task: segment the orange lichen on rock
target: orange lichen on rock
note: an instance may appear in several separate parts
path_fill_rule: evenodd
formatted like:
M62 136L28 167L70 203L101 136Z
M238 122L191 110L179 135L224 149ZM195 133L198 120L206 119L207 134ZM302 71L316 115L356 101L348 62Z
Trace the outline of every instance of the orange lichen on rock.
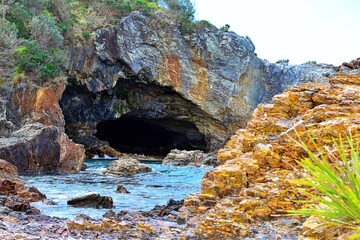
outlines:
M191 204L210 208L201 218L197 231L198 235L205 238L247 236L246 229L246 223L259 219L265 220L275 215L283 215L290 209L300 208L302 204L297 201L305 198L289 180L305 176L303 171L295 162L306 157L306 153L299 145L297 141L301 140L308 144L311 149L315 150L309 136L313 138L320 149L326 146L331 149L333 145L333 140L342 135L353 133L355 142L360 141L359 131L360 127L360 76L339 76L333 78L328 82L303 84L293 87L274 97L270 104L260 104L254 113L246 128L238 131L218 154L218 160L223 164L205 175L201 184L201 191L196 200L193 195L185 200L185 206L191 210Z
M195 102L200 103L204 106L208 100L209 84L209 76L207 72L206 63L202 57L197 53L195 51L195 55L192 59L191 65L194 70L195 83L192 84L191 88L189 88L189 91L192 96L193 97Z
M182 67L180 63L180 61L177 55L173 53L162 57L162 60L163 66L161 70L159 82L162 83L166 83L173 87L176 90L178 90L182 83Z
M27 122L21 124L28 124L36 122L39 122L47 126L54 126L58 127L63 128L65 124L59 102L65 89L65 85L61 84L52 84L45 87L39 87L34 85L30 85L22 88L15 89L11 96L11 101L15 109L11 109L13 113L19 116L18 118L27 119Z

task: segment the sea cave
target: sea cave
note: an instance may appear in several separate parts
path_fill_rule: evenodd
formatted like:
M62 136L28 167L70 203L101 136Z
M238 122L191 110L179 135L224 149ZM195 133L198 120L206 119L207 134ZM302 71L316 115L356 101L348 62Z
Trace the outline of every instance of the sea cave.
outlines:
M171 119L148 119L125 115L118 119L100 122L97 126L95 136L101 140L107 141L111 147L121 152L128 153L163 156L170 152L171 149L188 150L192 150L199 149L205 151L207 150L207 144L203 134L199 132L195 125L189 122Z

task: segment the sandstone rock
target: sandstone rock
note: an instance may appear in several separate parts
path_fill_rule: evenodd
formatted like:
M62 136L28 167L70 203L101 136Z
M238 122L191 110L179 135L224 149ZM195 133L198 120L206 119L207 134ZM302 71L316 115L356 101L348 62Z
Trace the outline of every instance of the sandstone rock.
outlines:
M67 204L70 205L77 207L96 208L113 208L113 200L111 197L105 196L100 196L100 194L95 193L91 193L84 196L78 197L73 198L67 201Z
M81 232L85 231L102 232L106 232L115 230L119 232L129 229L131 227L129 223L124 222L120 221L120 222L113 219L105 218L103 220L99 221L94 220L83 214L80 214L82 215L75 217L77 218L73 221L69 221L66 223L68 228L72 231L73 230L81 230Z
M122 185L118 185L116 191L116 192L121 193L131 193Z
M117 177L124 176L132 176L138 173L142 173L151 172L151 168L146 165L135 159L120 159L112 162L110 164L107 168L102 174L115 176Z
M296 164L296 160L300 160L307 155L296 142L299 138L307 143L312 150L316 151L307 136L312 135L316 140L316 144L321 148L333 149L332 139L337 139L340 134L347 134L352 131L355 143L360 141L359 131L360 127L360 75L351 75L345 76L339 75L332 78L327 82L303 84L293 87L274 97L271 103L259 105L245 129L237 132L220 152L218 157L223 164L211 171L205 174L201 184L201 191L197 198L189 197L185 200L185 206L194 213L199 213L198 209L204 206L210 209L205 214L201 215L197 231L198 236L205 238L232 238L244 234L248 236L246 231L242 232L240 225L246 229L249 224L256 220L266 220L275 215L282 215L289 209L297 209L303 205L298 200L306 199L289 180L304 177L304 171Z
M179 166L193 165L199 167L203 165L216 166L217 164L216 156L214 154L208 153L204 153L203 151L197 150L192 151L180 150L174 149L164 158L163 163L164 164Z

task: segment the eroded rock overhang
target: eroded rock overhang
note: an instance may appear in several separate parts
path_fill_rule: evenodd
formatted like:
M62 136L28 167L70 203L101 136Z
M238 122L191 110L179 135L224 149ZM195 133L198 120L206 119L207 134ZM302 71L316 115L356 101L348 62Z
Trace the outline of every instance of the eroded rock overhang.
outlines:
M122 117L135 118L144 122L155 121L162 129L184 134L194 148L192 137L203 138L208 151L219 149L238 128L244 127L258 103L269 101L271 97L294 84L324 78L324 70L303 65L293 66L272 64L256 57L254 45L248 37L241 37L232 32L225 33L214 29L204 29L196 33L184 36L173 23L164 16L160 16L151 19L138 12L134 12L114 26L97 30L94 42L84 47L71 49L68 67L69 83L61 101L66 123L66 132L76 141L90 147L102 143L95 136L99 124L105 121L120 119ZM326 70L328 75L334 74L332 70Z

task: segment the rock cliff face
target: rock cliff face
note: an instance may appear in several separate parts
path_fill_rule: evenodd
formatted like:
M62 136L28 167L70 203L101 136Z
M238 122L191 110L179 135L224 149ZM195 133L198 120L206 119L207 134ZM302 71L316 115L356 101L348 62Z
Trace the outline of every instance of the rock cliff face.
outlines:
M17 166L19 173L73 173L79 171L85 156L83 147L71 141L64 132L64 127L65 123L61 108L58 103L65 88L63 84L55 84L45 87L41 87L30 84L17 86L9 95L8 101L4 102L5 107L2 116L0 136L0 158L1 158Z
M227 33L206 29L199 33L183 36L174 24L164 16L151 19L138 12L134 12L120 21L116 26L97 30L94 44L85 47L71 49L68 67L71 85L65 92L61 101L61 105L65 116L67 133L78 142L86 143L93 142L97 127L100 122L117 119L124 116L154 122L159 126L176 134L187 133L181 137L194 148L206 150L214 150L220 148L228 137L240 127L244 127L257 103L269 101L272 96L295 84L321 78L334 74L334 70L328 67L321 69L317 66L291 66L271 64L256 57L254 53L255 48L249 37L241 37L232 32ZM171 143L175 149L176 144L182 140L175 140ZM200 141L205 139L205 144Z
M313 136L318 146L333 149L332 139L337 139L342 134L354 133L354 142L359 142L360 118L360 75L338 75L327 81L302 84L291 88L280 94L275 96L269 104L260 104L253 114L246 128L238 130L236 134L227 143L224 149L219 151L218 158L222 165L207 173L204 177L201 184L201 192L199 196L190 195L185 202L185 207L198 214L203 213L196 233L201 237L208 239L219 238L236 238L236 236L250 236L249 224L256 220L267 220L277 215L286 213L286 210L298 208L302 204L296 201L304 198L288 180L301 177L305 173L296 165L296 160L300 160L306 156L304 150L293 140L303 140L311 146L308 136Z

